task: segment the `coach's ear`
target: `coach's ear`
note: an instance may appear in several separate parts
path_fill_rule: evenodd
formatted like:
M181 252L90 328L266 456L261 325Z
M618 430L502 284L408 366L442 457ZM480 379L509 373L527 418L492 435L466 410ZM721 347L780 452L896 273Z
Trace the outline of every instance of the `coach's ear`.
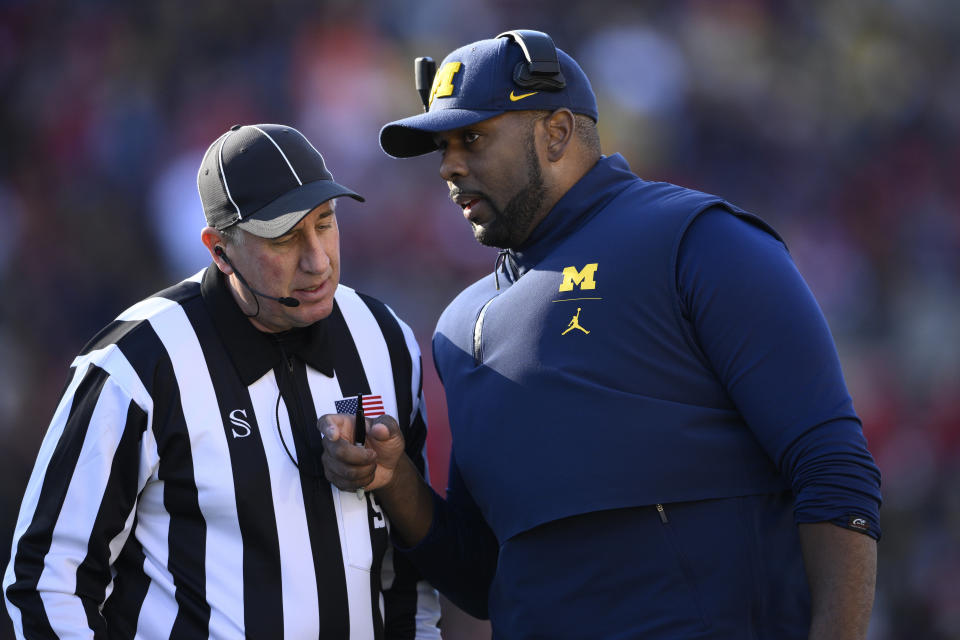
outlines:
M222 256L216 249L223 248L225 241L221 233L214 228L207 226L202 229L201 234L201 239L211 256L214 262L217 266L224 274L229 275L233 273L232 267Z
M553 163L560 161L567 152L568 146L574 137L575 123L573 112L566 108L561 108L556 110L544 119L547 136L546 143L546 155L549 161Z

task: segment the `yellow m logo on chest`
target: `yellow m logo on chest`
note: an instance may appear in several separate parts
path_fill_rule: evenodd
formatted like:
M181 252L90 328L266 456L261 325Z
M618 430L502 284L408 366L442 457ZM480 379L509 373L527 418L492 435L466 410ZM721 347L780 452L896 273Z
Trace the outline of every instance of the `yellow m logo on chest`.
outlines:
M565 292L572 291L576 285L582 290L592 290L596 288L596 283L594 277L596 271L598 267L598 263L591 263L579 270L574 266L565 267L562 273L563 279L558 292Z

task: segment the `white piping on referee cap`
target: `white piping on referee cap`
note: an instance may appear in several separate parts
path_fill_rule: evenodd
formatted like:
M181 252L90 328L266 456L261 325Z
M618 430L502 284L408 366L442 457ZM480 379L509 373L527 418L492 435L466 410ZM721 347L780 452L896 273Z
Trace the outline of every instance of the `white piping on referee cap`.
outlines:
M234 131L230 130L223 137L218 152L218 166L225 190L228 198L235 208L238 216L237 221L241 221L243 219L239 207L232 198L223 167L222 156L222 150L226 140Z
M265 136L278 150L301 187L303 185L302 181L299 177L285 154L273 138L267 133L256 125L252 125L255 129Z
M301 136L304 140L317 154L323 162L323 156L315 147L305 135L301 132L297 130L293 130ZM327 169L328 173L329 171L328 167Z

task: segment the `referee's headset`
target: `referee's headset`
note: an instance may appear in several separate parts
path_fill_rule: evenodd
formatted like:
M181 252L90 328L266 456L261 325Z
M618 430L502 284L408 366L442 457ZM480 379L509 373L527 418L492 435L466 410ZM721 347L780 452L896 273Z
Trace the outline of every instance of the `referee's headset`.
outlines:
M297 307L301 303L297 299L290 297L277 297L268 295L252 288L242 275L232 263L222 246L215 244L214 253L229 265L245 287L257 296L274 300L287 307ZM314 462L305 466L304 471L312 476L323 477L322 469L317 461L322 452L323 448L313 430L309 429L305 433L310 450L314 453L313 458ZM278 383L278 393L275 408L275 415L278 434L288 457L297 469L301 469L301 465L292 454L284 438L283 432L280 427L279 408L282 396L282 390ZM256 313L252 314L243 313L249 317L254 317L260 314L259 299ZM290 425L292 430L295 422L291 420Z
M514 70L513 79L518 86L542 91L559 91L566 87L566 82L561 70L555 45L551 37L546 33L534 30L519 29L500 33L495 38L509 38L519 45L524 55L525 60L518 63ZM429 111L429 98L436 71L436 63L432 58L424 56L415 59L415 85L424 107L424 111Z
M257 296L276 301L287 307L296 307L300 305L300 301L292 297L277 297L265 294L253 288L249 284L236 267L234 266L222 247L219 245L214 246L214 253L225 261L234 271L243 285L250 291Z

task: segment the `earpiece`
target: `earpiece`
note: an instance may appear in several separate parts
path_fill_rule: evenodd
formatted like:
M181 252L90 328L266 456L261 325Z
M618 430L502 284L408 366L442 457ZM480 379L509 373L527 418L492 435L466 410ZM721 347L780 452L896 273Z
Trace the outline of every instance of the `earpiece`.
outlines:
M505 37L510 38L520 46L526 61L518 64L515 68L513 76L515 83L522 87L550 91L559 91L567 85L561 70L555 45L551 37L544 32L533 30L513 30L500 33L497 38Z

